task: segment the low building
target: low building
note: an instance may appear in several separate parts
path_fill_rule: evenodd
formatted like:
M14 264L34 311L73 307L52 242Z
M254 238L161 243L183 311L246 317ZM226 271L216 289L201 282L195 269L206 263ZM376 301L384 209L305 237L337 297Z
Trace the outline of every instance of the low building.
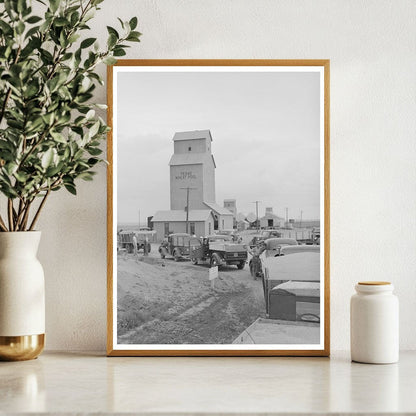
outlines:
M248 221L244 220L237 222L237 231L243 231L249 228L250 224Z
M267 207L264 216L260 218L260 228L279 228L284 226L285 222L284 218L282 218L278 216L273 213L273 208L271 207Z
M214 230L232 230L234 227L234 214L227 209L220 206L214 202L204 202L204 205L211 209L213 214L214 220Z
M233 227L236 228L237 224L237 211L236 200L234 199L225 199L223 204L225 208L231 212L232 212L233 216Z
M153 228L156 232L157 240L161 241L170 234L175 233L183 233L187 232L186 211L184 210L171 210L167 211L159 211L155 213L152 220ZM188 218L188 233L199 237L212 234L214 230L214 216L211 210L190 210Z

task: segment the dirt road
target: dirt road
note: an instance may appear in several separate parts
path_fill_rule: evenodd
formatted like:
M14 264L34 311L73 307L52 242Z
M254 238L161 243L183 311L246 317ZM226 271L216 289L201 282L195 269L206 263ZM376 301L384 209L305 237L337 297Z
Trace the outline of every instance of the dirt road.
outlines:
M188 261L175 262L170 259L159 259L154 251L151 256L145 258L140 254L136 256L123 254L118 257L118 342L124 344L229 344L248 326L260 316L265 317L265 308L261 281L252 279L247 266L242 271L233 266L221 268L213 290L208 277L209 267L205 265L193 265Z

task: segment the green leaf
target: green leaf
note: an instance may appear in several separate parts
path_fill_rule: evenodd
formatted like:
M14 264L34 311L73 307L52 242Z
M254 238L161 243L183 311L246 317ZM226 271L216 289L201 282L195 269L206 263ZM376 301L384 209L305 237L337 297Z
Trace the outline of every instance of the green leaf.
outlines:
M43 155L41 160L41 164L42 168L46 169L50 166L53 161L54 157L54 148L49 148Z
M84 17L83 20L84 23L88 21L94 17L95 13L95 8L94 10L93 8L89 10ZM84 24L85 25L81 25L80 28L85 28L89 29L89 27L88 26Z
M34 24L42 20L42 18L38 16L31 16L25 21L30 24Z
M85 116L87 120L89 120L93 118L94 118L95 114L95 110L91 109L86 113L86 116Z
M124 29L125 28L125 24L119 17L117 18L120 23L122 28Z
M50 133L54 140L59 143L63 143L66 144L67 142L66 138L60 133L55 131L51 131Z
M88 38L84 40L83 40L80 45L81 49L83 49L87 48L93 44L97 39L95 38Z
M17 163L11 162L9 162L9 163L5 165L5 169L9 176L13 175L16 171L18 167Z
M38 88L37 84L28 84L26 87L25 92L24 90L24 95L26 98L30 98L37 94L38 90Z
M70 23L66 18L62 17L56 17L58 18L54 19L54 25L58 27L70 25Z
M53 14L54 13L56 12L59 6L60 0L49 0L50 10L51 10Z
M51 92L54 93L57 88L59 80L59 76L55 76L55 77L51 79L48 83L48 86Z
M4 1L4 6L8 15L11 20L15 20L16 8L15 10L16 3L15 1L7 0Z
M26 133L32 133L36 131L40 131L43 127L44 123L43 119L41 117L37 117L32 120L34 121L30 120L26 125L26 130L25 128Z
M101 159L93 158L89 158L87 162L91 168L92 167L95 166L100 160Z
M70 156L70 148L68 147L66 147L64 151L63 158L64 160L69 158Z
M120 38L118 32L113 28L109 26L107 26L107 30L110 36L112 34L116 36L116 39L119 39Z
M134 42L140 42L139 36L140 38L141 34L140 32L132 31L126 39L127 41Z
M65 35L65 31L62 30L60 33L59 38L59 43L62 48L64 48L68 45L68 41Z
M62 163L60 163L59 166L53 167L49 167L46 171L45 176L48 177L53 177L58 173L61 171L62 167Z
M133 17L129 22L130 29L133 30L137 27L138 20L137 17Z
M22 13L27 7L25 0L17 0L17 9L18 13Z
M21 21L19 21L16 26L16 33L19 35L23 34L24 30L25 30L25 26L23 22Z
M42 116L41 116L45 124L50 125L52 125L54 118L55 115L54 112L51 112L46 114Z
M14 176L19 182L23 183L27 181L28 177L28 175L27 175L22 172L16 172L15 171Z
M101 154L102 152L102 150L98 148L88 148L88 152L93 156L97 156Z
M80 37L80 35L75 33L76 34L71 35L68 39L68 42L71 44L77 41Z
M104 63L107 65L113 65L117 63L117 59L116 59L112 57L108 57L104 59L103 62Z
M116 44L118 40L117 36L112 33L110 33L107 43L109 49L111 50Z
M86 181L91 181L93 180L93 176L94 172L90 172L86 171L87 172L83 172L78 175L78 178L82 179Z
M11 26L7 24L4 20L0 19L0 26L1 32L2 30L4 34L12 34L12 30L13 31Z
M100 123L98 120L90 129L88 133L90 138L94 137L98 132L100 127Z
M125 56L126 54L126 53L123 48L116 47L113 52L113 55L118 57L119 56Z
M75 186L71 184L67 183L64 184L64 185L67 190L72 194L75 195L77 194Z
M33 35L39 31L39 26L35 26L28 30L26 34L25 33L25 37L26 39Z
M79 20L80 15L78 15L80 14L76 11L72 13L70 19L72 28L73 27L74 27Z

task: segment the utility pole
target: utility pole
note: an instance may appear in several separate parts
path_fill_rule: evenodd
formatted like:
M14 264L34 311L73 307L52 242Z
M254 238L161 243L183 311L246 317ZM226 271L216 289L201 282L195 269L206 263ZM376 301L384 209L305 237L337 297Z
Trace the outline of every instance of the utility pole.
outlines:
M286 214L286 225L288 222L288 208L287 207L285 208Z
M303 212L301 209L300 222L300 228L302 228L302 222L303 216Z
M259 229L259 221L258 208L258 204L262 202L257 200L255 201L251 202L256 204L256 228L258 232Z
M186 233L189 234L189 191L197 189L197 188L188 187L180 188L181 189L183 189L187 191L186 208Z
M139 231L140 229L140 220L141 222L140 213L140 208L138 211L138 215L139 227Z

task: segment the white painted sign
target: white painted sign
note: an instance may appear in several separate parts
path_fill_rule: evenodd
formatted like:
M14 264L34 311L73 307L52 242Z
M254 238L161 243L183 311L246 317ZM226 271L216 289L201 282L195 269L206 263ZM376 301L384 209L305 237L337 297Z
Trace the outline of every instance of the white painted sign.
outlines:
M215 290L215 281L218 277L218 266L214 266L216 267L211 267L209 270L209 279L211 283L211 289Z
M216 267L211 267L209 270L209 280L211 280L211 281L217 278L218 278L218 266L214 266Z

